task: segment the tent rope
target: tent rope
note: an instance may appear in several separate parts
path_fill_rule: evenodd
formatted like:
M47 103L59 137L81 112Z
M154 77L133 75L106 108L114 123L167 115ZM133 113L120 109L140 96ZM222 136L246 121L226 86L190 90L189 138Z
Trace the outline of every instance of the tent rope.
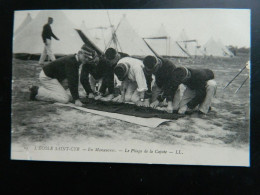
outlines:
M176 40L176 43L184 53L186 53L190 58L191 56L186 50L182 48L178 42Z

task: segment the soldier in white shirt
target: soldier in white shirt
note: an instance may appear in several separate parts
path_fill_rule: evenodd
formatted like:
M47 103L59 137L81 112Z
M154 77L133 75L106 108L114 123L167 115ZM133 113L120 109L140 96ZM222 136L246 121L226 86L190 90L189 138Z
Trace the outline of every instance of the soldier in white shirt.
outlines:
M113 101L118 102L133 102L137 104L138 106L142 106L144 101L144 97L145 91L147 91L148 90L146 81L145 76L143 70L144 66L141 60L129 57L125 57L118 61L118 62L115 68L114 69L115 75L117 76L118 80L122 81L121 88L120 86L121 94L121 95L113 99Z

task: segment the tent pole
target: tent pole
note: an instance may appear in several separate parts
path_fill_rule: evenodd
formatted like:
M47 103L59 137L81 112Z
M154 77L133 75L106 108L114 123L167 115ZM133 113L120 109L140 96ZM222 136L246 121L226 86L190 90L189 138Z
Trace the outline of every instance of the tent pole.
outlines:
M145 40L145 38L143 38L143 39L145 43L148 47L155 55L157 57L162 57L156 53L152 48Z
M107 12L107 13L109 21L111 28L112 33L112 37L107 46L105 49L105 50L110 46L113 41L114 43L117 51L117 44L115 40L114 41L114 36L116 33L116 32L118 29L121 23L122 19L120 21L115 30L114 27L111 22L108 11Z
M166 46L166 54L165 54L167 57L167 38L166 40L165 44L166 42L165 48Z
M235 92L235 94L241 89L239 88L243 88L242 87L248 79L250 77L248 76L243 82L240 86Z
M169 57L171 54L171 37L169 37L168 46L169 46L168 53Z
M186 50L182 48L180 44L179 44L177 40L176 43L184 53L186 53L190 58L191 56Z
M230 85L237 76L239 76L242 71L247 67L245 66L236 74L238 75L235 75L233 79L223 88L223 90Z

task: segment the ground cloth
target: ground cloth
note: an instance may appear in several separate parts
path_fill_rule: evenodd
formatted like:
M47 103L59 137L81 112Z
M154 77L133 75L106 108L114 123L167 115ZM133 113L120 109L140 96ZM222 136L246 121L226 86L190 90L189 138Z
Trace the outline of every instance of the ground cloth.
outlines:
M174 113L170 114L165 111L158 110L156 109L143 107L139 107L134 104L118 103L110 102L98 101L91 99L85 99L87 98L80 100L84 103L83 107L96 110L108 112L121 114L139 117L146 118L158 118L165 119L176 120L181 117L183 117L184 116L176 113Z
M154 128L161 124L161 123L172 120L176 120L181 117L183 117L183 116L176 113L172 114L167 113L167 112L154 109L151 108L139 107L133 104L121 103L106 102L87 99L81 99L81 101L85 104L81 107L75 106L75 104L69 104L55 103L56 105L69 107L95 114L112 118L132 123L148 127L150 127Z
M69 107L73 108L86 112L103 116L111 118L120 120L131 123L136 124L143 126L154 128L163 123L164 122L169 121L171 120L156 118L144 118L127 115L120 114L116 113L107 112L95 110L82 107L79 107L74 104L69 103L71 104L54 103L57 105L65 107Z

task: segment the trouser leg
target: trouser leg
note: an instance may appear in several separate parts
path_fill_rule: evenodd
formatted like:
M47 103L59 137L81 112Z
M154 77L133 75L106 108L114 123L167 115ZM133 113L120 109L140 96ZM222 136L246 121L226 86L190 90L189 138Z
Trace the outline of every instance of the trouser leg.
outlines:
M46 76L43 71L41 71L40 76L40 81L42 85L38 90L38 95L37 93L36 98L37 100L46 101L57 102L64 103L68 103L70 99L70 98L66 91L62 86L57 79L53 79L49 77Z
M108 90L108 94L114 94L114 76L110 77L108 76L106 76L102 78L102 84L100 85L99 92L103 94L105 94Z
M183 84L180 84L174 96L173 101L173 110L178 110L180 106L180 103L182 99L184 93L185 87Z
M107 77L106 78L107 86L109 94L114 94L114 89L115 85L114 84L114 74L112 74Z
M131 98L131 101L135 103L139 101L140 99L140 92L139 92L136 90L135 90Z
M132 97L135 92L137 88L137 86L136 82L127 81L128 83L127 88L125 94L125 101L128 102L132 101Z
M46 45L44 45L44 49L40 57L39 63L40 65L43 64L46 58L47 54Z
M179 110L182 110L188 103L189 102L194 98L196 94L195 90L192 90L189 88L187 86L183 94L183 95L179 104ZM184 113L186 111L185 109Z
M212 99L215 95L216 93L217 85L215 80L210 80L207 82L206 89L206 96L203 102L200 104L199 109L199 110L205 114L207 114L210 106L211 106Z
M152 87L152 92L151 103L155 101L156 101L162 90L162 89L157 86L155 82L154 85Z
M89 80L90 86L93 92L97 91L96 90L97 79L96 81L92 75L89 75Z
M47 42L46 46L46 50L47 54L51 60L52 61L54 61L56 59L52 51L51 46L51 40L47 39L46 40L46 44Z
M62 87L66 90L67 94L69 97L69 101L72 101L73 99L69 89L68 83L68 79L65 79L60 83ZM85 97L85 93L84 95L79 94L83 97Z

